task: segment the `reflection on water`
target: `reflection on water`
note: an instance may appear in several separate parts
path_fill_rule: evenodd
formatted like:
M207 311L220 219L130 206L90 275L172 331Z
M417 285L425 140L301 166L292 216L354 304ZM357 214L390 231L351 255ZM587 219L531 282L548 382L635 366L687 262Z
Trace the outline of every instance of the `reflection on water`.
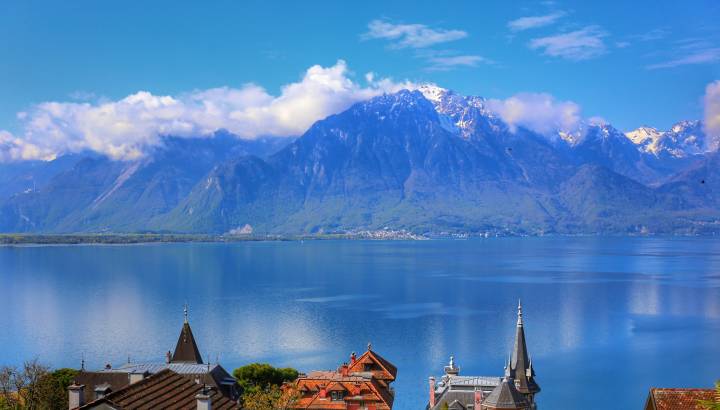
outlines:
M641 408L649 386L709 386L720 374L720 245L720 241L704 238L512 238L463 241L390 242L326 241L219 244L178 244L131 246L0 247L0 364L16 364L34 356L55 366L78 366L83 355L91 368L131 360L163 360L164 352L173 348L182 320L182 305L187 301L191 305L190 319L204 358L217 359L229 369L250 361L264 361L305 370L333 368L371 341L375 349L399 366L396 409L424 409L428 375L440 373L447 357L454 353L465 374L500 375L513 338L517 298L523 299L529 348L543 391L538 397L542 409L564 409L567 403L585 403L588 409ZM593 386L592 403L587 403L588 386Z

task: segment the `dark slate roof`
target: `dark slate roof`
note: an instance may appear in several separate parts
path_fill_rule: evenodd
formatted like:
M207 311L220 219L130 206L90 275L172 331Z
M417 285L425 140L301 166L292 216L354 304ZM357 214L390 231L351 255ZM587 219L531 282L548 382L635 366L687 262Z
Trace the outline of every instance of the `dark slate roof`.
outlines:
M95 391L96 387L105 384L109 385L110 391L116 391L126 387L129 383L129 373L109 373L102 371L89 371L81 370L74 379L76 385L85 385L83 396L84 394L84 400L87 404L95 399Z
M111 378L118 377L113 375L118 373L126 375L124 380L129 380L129 374L136 373L155 374L165 369L169 369L176 373L197 379L204 383L218 388L227 397L233 399L239 394L235 388L236 380L221 365L217 364L177 363L128 363L117 368L105 369L95 372L100 374L95 380L101 383L105 381L100 375L107 375Z
M698 403L702 400L707 401L716 400L720 401L720 396L714 389L682 388L652 388L649 395L646 409L657 410L699 410L704 408Z
M195 396L203 391L205 385L197 383L190 377L184 376L167 369L147 377L143 380L111 393L101 399L89 403L81 407L81 409L92 409L105 406L121 410L140 409L174 409L193 410L197 408L197 402ZM239 409L238 404L227 398L215 389L211 389L207 394L210 396L213 409L223 410L228 409Z
M495 388L485 400L483 400L482 405L494 409L522 409L527 408L528 404L523 394L519 392L515 385L513 380L509 378L504 378L500 385Z
M533 371L530 364L530 359L527 350L524 329L522 307L519 302L518 307L518 317L516 329L516 336L511 359L511 363L512 375L517 382L517 388L523 393L536 393L540 391L540 387L535 381Z
M189 324L186 320L184 324L179 337L174 353L170 362L173 363L193 363L202 364L203 362L192 332Z

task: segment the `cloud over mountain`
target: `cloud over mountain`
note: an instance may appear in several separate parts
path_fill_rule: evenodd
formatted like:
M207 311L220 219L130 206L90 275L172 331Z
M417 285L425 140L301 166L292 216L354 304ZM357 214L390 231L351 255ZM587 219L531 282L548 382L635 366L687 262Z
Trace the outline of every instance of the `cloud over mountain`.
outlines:
M346 63L341 60L331 67L313 66L308 69L300 81L285 85L278 96L271 95L263 88L254 84L247 84L239 88L224 87L195 91L175 96L159 96L143 90L116 101L95 103L81 102L47 102L36 105L20 116L24 130L17 136L5 131L0 132L0 160L23 159L50 159L61 153L91 150L116 159L132 159L140 157L151 147L161 144L163 136L197 137L206 136L220 129L225 129L243 138L254 138L267 135L280 136L300 135L314 122L345 109L353 103L387 92L394 92L402 88L414 87L409 83L397 83L389 79L377 79L372 75L365 76L367 83L361 84L351 79Z
M497 114L509 125L512 130L520 126L545 135L559 131L574 131L579 127L581 120L581 109L579 105L570 101L558 101L552 95L544 93L520 93L504 100L494 99L488 100L488 108Z
M706 88L706 92L704 98L705 113L704 117L705 130L710 140L710 149L715 149L719 148L720 142L720 79L709 84Z

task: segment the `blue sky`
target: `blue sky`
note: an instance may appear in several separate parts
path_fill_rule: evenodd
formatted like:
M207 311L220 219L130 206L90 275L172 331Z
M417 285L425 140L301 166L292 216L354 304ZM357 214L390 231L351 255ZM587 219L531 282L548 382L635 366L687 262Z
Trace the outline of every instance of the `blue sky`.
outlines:
M113 1L79 0L68 1L4 0L0 5L0 129L21 135L25 113L41 102L115 101L142 90L158 95L173 95L225 86L237 89L250 82L262 87L271 95L281 94L281 86L299 81L311 66L331 67L341 60L346 61L348 77L362 84L366 72L396 81L433 82L461 93L504 99L518 93L543 92L580 105L583 116L600 116L624 131L645 124L665 129L678 120L702 118L705 87L720 77L720 1L660 1L604 2L570 1L534 2L457 1L444 3L433 1L333 1Z

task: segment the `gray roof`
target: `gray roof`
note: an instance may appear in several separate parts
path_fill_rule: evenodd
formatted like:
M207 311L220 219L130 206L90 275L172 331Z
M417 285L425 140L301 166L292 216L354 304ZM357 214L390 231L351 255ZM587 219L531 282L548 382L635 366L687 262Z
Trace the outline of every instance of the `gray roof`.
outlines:
M216 364L177 363L176 363L128 363L116 368L98 370L99 372L118 373L140 373L147 372L152 374L157 373L164 369L169 369L178 374L203 374L211 372L220 365Z
M482 403L484 405L496 409L522 409L527 408L528 404L523 394L519 392L515 385L514 380L510 378L504 378L499 386L498 385Z
M446 381L441 379L441 383L447 386L458 387L464 386L465 387L494 387L500 384L502 378L493 376L449 376Z
M476 390L482 390L484 395L488 395L493 389L501 383L502 378L491 376L472 376L444 375L436 386L436 404L432 408L428 407L432 410L441 408L443 403L447 403L453 410L452 404L456 402L456 408L461 409L467 409L470 405L474 405Z

